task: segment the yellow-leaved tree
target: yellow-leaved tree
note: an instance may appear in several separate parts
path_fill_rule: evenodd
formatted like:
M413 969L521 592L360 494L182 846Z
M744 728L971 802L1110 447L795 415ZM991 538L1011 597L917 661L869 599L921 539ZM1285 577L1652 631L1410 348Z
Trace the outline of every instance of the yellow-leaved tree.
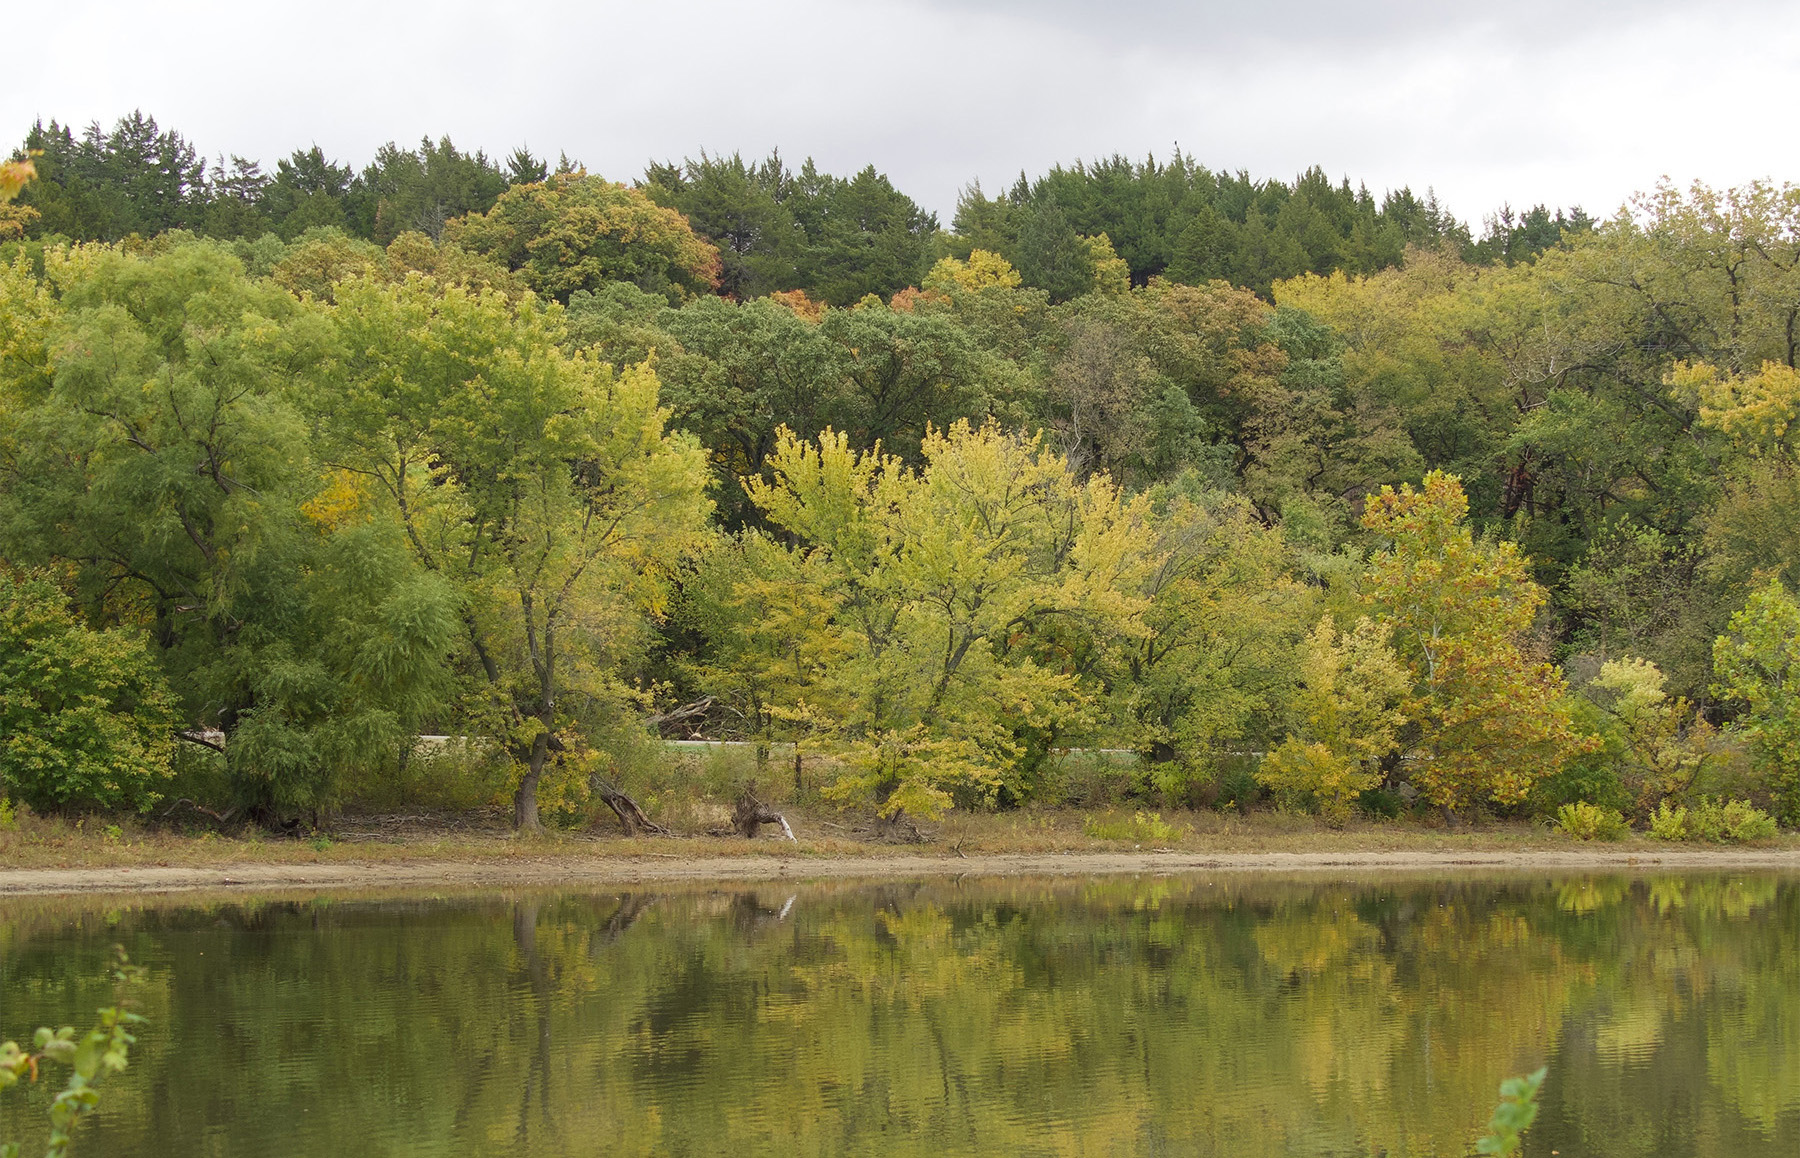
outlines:
M1339 633L1331 617L1322 618L1301 649L1301 680L1292 702L1297 718L1295 730L1263 760L1256 779L1288 803L1313 805L1327 820L1342 823L1359 794L1378 785L1383 777L1378 763L1395 749L1399 730L1407 719L1402 706L1409 686L1408 674L1388 644L1389 629L1367 617L1360 618L1348 633Z
M1076 483L1063 459L1035 438L961 422L924 438L924 468L915 471L879 452L857 453L844 436L827 430L814 445L784 430L770 462L774 480L751 479L748 492L770 522L794 538L807 561L791 571L797 583L821 585L832 608L833 643L814 649L820 668L808 702L830 707L812 720L835 742L850 771L827 790L844 799L870 795L885 815L938 815L957 801L990 802L1003 790L1024 796L1039 763L1058 739L1089 724L1097 692L1090 679L1108 640L1139 631L1145 602L1134 594L1150 543L1142 501L1128 499L1104 476Z
M1410 674L1413 780L1429 799L1451 813L1482 803L1517 805L1539 778L1557 770L1569 756L1593 744L1573 729L1561 671L1526 655L1523 638L1546 594L1527 574L1525 559L1511 542L1476 541L1466 523L1467 499L1457 477L1434 470L1418 489L1385 487L1368 499L1362 525L1392 546L1372 559L1365 587Z

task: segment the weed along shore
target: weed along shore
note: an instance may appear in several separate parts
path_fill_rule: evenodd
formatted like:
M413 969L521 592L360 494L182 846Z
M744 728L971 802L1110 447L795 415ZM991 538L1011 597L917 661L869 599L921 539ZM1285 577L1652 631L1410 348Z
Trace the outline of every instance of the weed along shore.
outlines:
M494 888L717 881L1066 877L1211 872L1314 875L1399 873L1454 878L1494 873L1555 873L1724 870L1800 872L1800 840L1785 838L1761 846L1705 847L1640 839L1597 845L1522 824L1446 833L1397 824L1365 824L1330 830L1297 818L1254 816L1223 822L1213 813L1199 814L1166 845L1092 838L1093 817L1065 812L963 818L926 829L919 841L899 844L824 834L839 823L806 816L793 818L800 838L624 837L573 832L525 840L502 832L474 833L416 819L376 838L306 840L101 830L42 820L0 838L0 895L217 891ZM378 817L346 818L343 830L378 828Z

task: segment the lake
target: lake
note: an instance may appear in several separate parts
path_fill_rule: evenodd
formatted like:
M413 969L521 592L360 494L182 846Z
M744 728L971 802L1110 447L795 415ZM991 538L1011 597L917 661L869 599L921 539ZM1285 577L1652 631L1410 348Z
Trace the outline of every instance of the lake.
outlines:
M1800 876L1736 873L1324 880L1237 875L656 888L652 890L194 900L39 898L0 901L0 1031L15 1038L46 1022L87 1025L111 992L103 973L114 942L150 969L136 999L149 1020L131 1069L111 1083L72 1153L91 1156L480 1155L1268 1155L1462 1155L1487 1119L1502 1078L1549 1065L1542 1111L1528 1155L1756 1158L1800 1153ZM9 1094L0 1125L13 1138L39 1122L43 1093Z

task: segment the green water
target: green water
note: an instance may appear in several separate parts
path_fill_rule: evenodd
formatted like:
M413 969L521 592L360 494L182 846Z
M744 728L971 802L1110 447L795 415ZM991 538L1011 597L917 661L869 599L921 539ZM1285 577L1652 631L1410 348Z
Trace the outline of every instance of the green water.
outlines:
M1757 1158L1800 1153L1800 877L1754 875L1287 882L1226 877L726 887L669 892L523 893L441 898L322 898L205 904L29 900L0 904L0 1026L15 1036L44 1021L87 1021L109 991L97 978L114 941L151 967L140 1005L151 1021L140 1050L75 1148L79 1155L1232 1155L1462 1155L1506 1076L1548 1064L1551 1076L1529 1155ZM0 1124L16 1136L41 1109L11 1098Z

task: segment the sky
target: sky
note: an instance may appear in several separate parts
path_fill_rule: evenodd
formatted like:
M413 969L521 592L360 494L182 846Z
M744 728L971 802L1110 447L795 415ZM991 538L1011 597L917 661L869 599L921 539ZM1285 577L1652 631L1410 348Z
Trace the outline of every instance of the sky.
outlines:
M1800 0L1517 0L1505 6L1437 0L1238 0L859 0L544 0L512 6L451 0L313 0L302 6L207 0L62 0L9 13L8 60L0 77L0 138L20 139L38 117L82 125L141 108L212 154L239 154L265 163L310 144L360 167L382 142L448 134L458 145L503 155L519 144L623 181L639 177L647 162L711 152L781 153L844 174L871 163L947 224L960 189L977 178L990 193L1056 164L1118 153L1166 158L1175 145L1211 168L1289 179L1312 164L1373 189L1429 189L1472 226L1501 204L1579 206L1604 217L1662 178L1724 186L1760 178L1800 181L1791 116L1800 81Z

